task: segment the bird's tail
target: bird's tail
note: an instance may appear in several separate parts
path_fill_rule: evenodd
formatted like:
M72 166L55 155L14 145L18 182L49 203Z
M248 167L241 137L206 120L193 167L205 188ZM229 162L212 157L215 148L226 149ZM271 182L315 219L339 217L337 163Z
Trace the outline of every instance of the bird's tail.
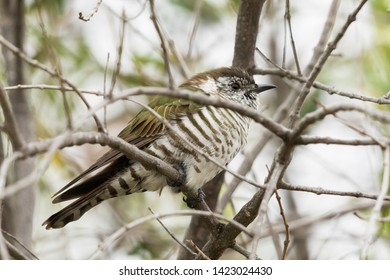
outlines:
M45 229L57 228L61 228L65 226L65 225L69 223L77 220L84 214L92 208L101 203L104 199L101 195L97 195L92 192L85 196L78 199L67 206L61 210L51 216L45 221L41 224L47 228Z
M116 180L121 181L120 174L129 164L129 160L125 157L120 157L98 173L91 177L86 179L82 182L75 185L74 184L91 172L100 167L97 164L92 166L69 183L67 185L54 195L53 203L58 203L68 200L77 199L63 209L49 217L42 225L47 227L45 229L56 228L61 228L70 222L78 220L80 217L92 208L101 203L102 201L115 196L129 194L133 190L129 187L125 190L122 188L120 183L118 183L119 187L115 188L110 185Z

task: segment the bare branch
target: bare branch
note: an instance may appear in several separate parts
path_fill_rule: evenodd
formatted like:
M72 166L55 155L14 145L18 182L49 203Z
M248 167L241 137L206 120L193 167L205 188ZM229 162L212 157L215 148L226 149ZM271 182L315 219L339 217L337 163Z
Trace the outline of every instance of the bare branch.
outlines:
M318 195L329 195L342 196L360 198L364 198L373 200L377 200L378 199L378 195L373 195L367 194L360 192L338 191L326 189L321 187L310 187L298 185L293 185L283 181L278 184L278 189L280 189L292 191L296 191L309 192ZM386 196L383 200L390 201L390 196Z
M341 139L329 137L314 136L308 135L303 135L298 137L295 141L296 144L301 145L317 144L336 145L360 146L363 146L378 145L378 142L373 140L372 138L358 139Z
M6 129L7 133L12 144L15 150L22 148L25 144L24 140L19 130L10 102L7 94L0 82L0 102L3 112L5 120L4 128Z
M283 223L285 226L285 239L281 259L284 260L286 259L287 255L288 246L290 242L290 232L289 227L286 216L285 215L281 199L277 191L275 193L279 207L280 211L281 218L282 216Z
M120 33L120 41L117 52L117 59L115 68L111 81L110 89L108 93L108 98L111 99L113 95L114 88L116 83L117 76L119 75L121 68L121 64L123 49L124 40L125 34L125 30L126 24L128 20L126 15L124 11L122 11L121 20L122 23Z
M82 12L79 12L79 16L78 18L83 21L87 22L88 21L98 12L99 8L102 3L102 0L98 0L96 4L96 5L91 12L92 13L90 13L86 16L83 15Z
M38 260L38 257L35 255L23 244L14 236L3 230L1 230L0 233L0 238L4 238L5 244L7 247L9 254L8 258L9 257L11 257L16 260ZM0 259L8 259L6 258L2 258L3 256L1 249L0 250Z
M250 252L249 252L244 248L237 244L235 244L230 248L232 249L249 259L250 255ZM256 254L255 259L257 260L261 260Z
M311 59L306 68L305 67L304 75L309 75L315 66L317 62L321 56L328 41L335 22L338 9L340 4L340 0L333 0L333 1L329 10L326 22L325 23L319 40L316 46L315 46L313 54ZM299 71L298 74L299 76Z
M284 172L287 167L287 163L283 162L279 159L275 159L272 168L269 173L269 177L266 179L265 188L264 194L262 199L260 202L256 213L252 213L256 215L257 212L257 220L255 226L255 235L252 242L252 249L250 259L254 259L256 250L260 239L261 228L264 223L264 219L267 211L269 201L274 193L277 189L278 182L283 176ZM288 156L288 152L284 152L281 148L278 152L276 157L280 157L287 153Z
M192 28L188 45L187 58L190 58L191 56L193 45L194 40L199 26L201 15L201 13L203 5L203 1L201 0L196 0L194 7L194 22Z
M32 85L28 85L24 84L25 85L20 85L8 86L4 87L4 90L9 91L17 90L21 89L24 90L28 89L49 90L55 90L68 92L75 92L73 88L69 87L53 85L39 84ZM98 91L96 90L78 89L80 93L87 94L89 94L97 96L104 96L104 92Z
M172 239L176 242L184 249L190 254L193 256L196 256L196 253L192 251L189 247L178 239L165 225L162 221L153 211L149 206L149 211L154 215L156 219L166 232L170 235Z
M232 63L233 66L240 67L244 69L251 70L255 67L254 56L258 31L259 20L261 13L265 0L241 0L240 4L237 18L236 33L233 62Z
M344 91L337 89L333 86L329 86L321 83L317 81L313 82L313 87L327 92L332 95L333 94L353 99L375 103L380 104L390 104L390 100L384 94L382 97L378 98L368 96L364 96L356 93ZM254 70L254 74L265 75L273 75L292 80L298 81L301 83L307 82L307 77L298 76L296 72L290 70L284 69L278 66L277 69L267 69L257 68Z
M166 73L168 74L169 82L169 88L171 89L175 89L175 85L173 77L170 68L169 57L166 45L166 41L160 28L160 23L159 25L158 19L155 12L154 1L155 0L149 0L150 4L151 17L150 17L152 21L160 39L162 52L163 52L163 56Z
M301 71L299 63L299 61L296 48L295 43L293 36L291 21L290 2L289 0L286 0L285 16L285 20L286 20L288 25L290 38L291 46L293 51L293 55L295 63L297 69L298 75L301 75ZM285 62L284 60L283 62Z
M385 150L383 155L384 159L383 164L383 174L382 183L379 196L378 197L373 208L367 227L364 239L364 243L362 249L360 257L362 259L368 259L368 250L374 239L375 234L376 230L376 224L380 216L381 210L385 200L389 188L390 168L390 146L387 146Z
M200 256L204 259L206 260L210 260L210 259L207 255L206 256L203 252L192 240L187 240L187 243L193 247L199 256Z

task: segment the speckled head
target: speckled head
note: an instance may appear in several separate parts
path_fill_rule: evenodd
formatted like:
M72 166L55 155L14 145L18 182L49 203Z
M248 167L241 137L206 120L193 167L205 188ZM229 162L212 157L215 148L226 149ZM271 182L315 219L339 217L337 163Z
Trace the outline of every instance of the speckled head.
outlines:
M211 95L217 95L223 98L247 105L254 108L257 108L257 104L256 100L259 93L269 89L275 88L275 86L269 85L257 85L251 75L243 69L235 67L222 67L224 68L219 68L209 71L197 74L181 85L181 87L193 88L197 88Z

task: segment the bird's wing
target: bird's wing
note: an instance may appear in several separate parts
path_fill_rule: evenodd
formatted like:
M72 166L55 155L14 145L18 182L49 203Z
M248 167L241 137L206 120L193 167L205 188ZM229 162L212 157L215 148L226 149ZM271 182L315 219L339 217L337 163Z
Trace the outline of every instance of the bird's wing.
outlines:
M131 159L126 157L119 151L112 149L100 157L97 161L75 178L53 195L53 203L56 203L82 196L111 178L115 173L121 170L124 166L128 165ZM145 109L142 109L135 117L126 128L121 131L118 136L138 148L142 149L166 133L166 127L158 118ZM159 115L169 121L181 118L186 115L194 114L199 111L202 106L188 100L165 98L167 97L157 97L150 103L150 107ZM73 185L90 173L103 167L108 166L97 174L83 182L74 186Z

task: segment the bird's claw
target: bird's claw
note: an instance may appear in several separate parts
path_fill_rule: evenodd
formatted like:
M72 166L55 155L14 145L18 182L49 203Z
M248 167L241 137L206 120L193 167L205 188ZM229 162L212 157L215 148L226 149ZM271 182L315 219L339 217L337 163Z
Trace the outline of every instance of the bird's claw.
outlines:
M206 196L202 189L199 189L198 192L198 196L194 198L184 198L183 196L183 200L187 205L188 207L193 209L197 207L197 206L200 202L204 201L205 196Z

